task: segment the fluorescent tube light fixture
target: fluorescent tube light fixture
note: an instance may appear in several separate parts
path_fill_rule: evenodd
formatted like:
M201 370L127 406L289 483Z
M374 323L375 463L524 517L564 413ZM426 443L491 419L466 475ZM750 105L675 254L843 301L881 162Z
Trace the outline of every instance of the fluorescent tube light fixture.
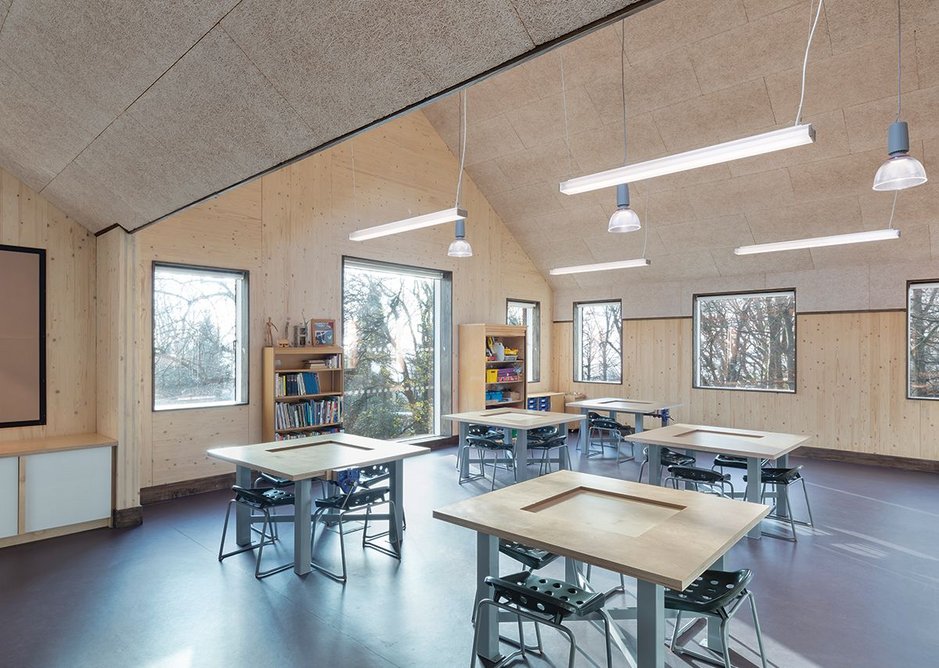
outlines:
M554 268L549 271L549 275L560 275L601 271L620 269L644 267L651 264L649 260L645 258L626 260L584 265Z
M873 230L861 232L829 236L800 239L739 247L734 250L735 255L744 255L812 248L860 243L884 240L896 239L900 237L900 229L890 228L889 229Z
M632 164L565 181L560 184L560 192L570 195L586 192L722 163L813 143L815 139L815 130L811 124L801 124L748 137L672 155Z
M456 207L397 221L355 231L349 235L350 240L357 241L362 241L403 232L410 231L466 219L467 215L466 210Z

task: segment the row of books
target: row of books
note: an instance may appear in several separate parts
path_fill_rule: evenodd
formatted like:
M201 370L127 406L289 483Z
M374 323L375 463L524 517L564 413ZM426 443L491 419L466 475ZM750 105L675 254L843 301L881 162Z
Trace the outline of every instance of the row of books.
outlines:
M339 362L338 354L324 358L317 358L305 360L304 363L306 367L311 369L326 368L338 368Z
M277 397L294 396L320 393L320 388L319 375L315 372L300 372L298 373L283 373L277 374L275 384L275 392Z
M275 403L275 429L287 429L337 423L341 422L341 402L340 397L330 399L305 401L294 403Z
M281 433L275 433L274 438L275 441L283 441L292 440L311 437L310 433L299 432ZM329 433L336 433L340 432L340 427L328 427L317 431L318 434Z

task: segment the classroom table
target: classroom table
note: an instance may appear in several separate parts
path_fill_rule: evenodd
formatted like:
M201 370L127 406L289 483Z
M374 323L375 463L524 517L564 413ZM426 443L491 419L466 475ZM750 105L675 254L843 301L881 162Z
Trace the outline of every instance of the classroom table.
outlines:
M435 509L433 517L477 531L476 601L489 596L484 580L489 575L498 576L499 538L515 541L564 556L567 562L567 581L578 582L579 561L637 578L638 668L663 668L665 640L664 586L682 591L706 569L720 563L723 555L770 511L766 506L683 490L678 490L571 471L559 471ZM482 625L479 654L490 661L499 661L498 614L484 606L476 622Z
M403 459L428 453L430 449L403 443L375 439L344 433L330 433L303 438L248 445L214 448L207 451L209 457L236 464L236 484L245 487L252 487L252 471L259 471L294 481L294 517L307 518L306 521L294 521L294 570L299 576L311 571L311 545L312 479L336 470L390 463L390 497L394 507L394 517L390 524L389 541L395 544L402 542L403 504ZM251 520L250 509L242 504L236 504L236 539L239 546L250 545Z
M747 487L743 498L754 503L761 503L761 459L773 460L778 467L788 467L788 454L807 441L811 436L784 433L675 423L668 426L646 431L629 438L634 441L648 445L649 473L649 483L656 485L661 484L660 448L664 447L744 457L747 459ZM777 514L784 517L788 510L788 496L784 485L776 489ZM761 533L758 525L748 534L752 538L760 538Z
M577 408L585 415L592 411L597 412L608 412L614 420L619 412L634 415L635 434L644 431L644 419L645 415L659 414L663 426L669 423L669 410L681 406L681 402L667 402L604 397L602 398L588 399L571 402L566 404L566 408Z
M511 430L517 431L514 447L517 479L521 481L528 478L527 464L528 458L528 430L541 427L563 425L572 421L581 421L581 426L579 431L580 447L585 448L587 427L586 416L577 416L572 414L511 408L503 408L443 415L444 419L459 423L458 458L461 482L470 479L469 470L470 460L465 451L468 426L474 424L504 429L507 443L512 443Z

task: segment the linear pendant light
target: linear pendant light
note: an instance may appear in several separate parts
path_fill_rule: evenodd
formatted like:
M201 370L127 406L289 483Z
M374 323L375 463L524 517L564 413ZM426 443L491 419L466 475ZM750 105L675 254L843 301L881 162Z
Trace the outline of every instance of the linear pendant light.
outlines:
M744 255L832 246L861 243L884 240L896 239L900 237L900 229L889 229L873 230L861 232L793 240L738 247L733 251L737 255Z
M625 260L602 263L583 265L554 268L549 270L549 275L560 275L601 271L649 266L651 264L648 259L642 258L641 259Z
M463 209L454 207L448 209L359 230L351 233L349 239L355 241L362 241L399 233L467 219L467 212Z
M810 123L793 126L723 143L620 167L589 175L570 179L560 184L560 192L570 195L586 192L722 163L813 143L815 139L815 129Z

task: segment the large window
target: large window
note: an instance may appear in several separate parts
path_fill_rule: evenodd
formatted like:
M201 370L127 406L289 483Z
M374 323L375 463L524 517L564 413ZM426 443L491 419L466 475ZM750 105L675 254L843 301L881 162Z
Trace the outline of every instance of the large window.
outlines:
M248 299L248 272L153 263L153 409L160 410L230 405L247 403Z
M939 399L939 282L909 283L908 288L908 398L918 398Z
M442 434L441 415L450 410L450 274L443 272L349 258L343 258L343 341L346 365L344 407L344 425L350 433L379 438L407 438Z
M617 301L574 303L574 379L579 382L622 383L622 317L621 304L618 300Z
M694 299L694 373L695 387L706 388L795 392L796 387L795 328L795 291L787 290L770 292L728 295L696 295Z
M540 354L541 350L540 337L540 304L537 302L507 299L506 320L507 325L523 326L527 327L527 347L525 360L526 364L526 381L531 382L540 382Z

